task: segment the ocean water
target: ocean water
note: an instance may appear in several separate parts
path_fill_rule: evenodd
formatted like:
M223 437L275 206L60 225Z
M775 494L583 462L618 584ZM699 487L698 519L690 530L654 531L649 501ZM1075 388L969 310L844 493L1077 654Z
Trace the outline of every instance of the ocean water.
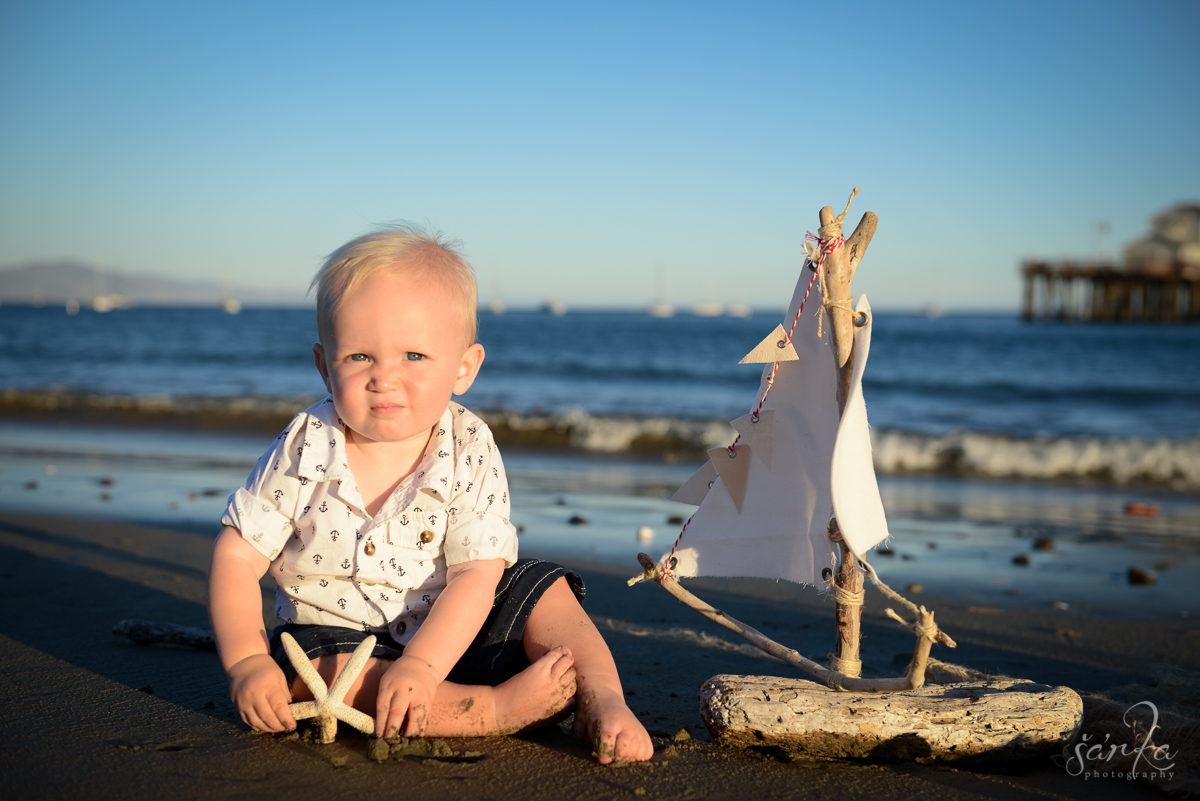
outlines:
M950 315L935 319L914 315L878 313L864 388L880 472L936 471L998 477L1063 478L1158 484L1190 491L1200 489L1200 326L1025 324L1012 315ZM588 450L623 451L641 434L670 425L718 420L717 428L696 429L695 442L706 447L726 443L724 422L745 413L754 399L762 367L736 363L783 318L779 311L745 318L705 318L684 314L662 320L639 312L481 313L479 338L488 352L481 375L462 401L474 409L557 416L573 425L573 441ZM0 307L0 390L50 390L156 398L318 398L325 392L312 363L314 312L304 309L249 309L234 317L215 309L134 308L100 315L85 309L72 317L59 308Z
M893 586L920 582L931 593L969 592L987 604L1086 605L1200 615L1194 588L1200 570L1200 327L1026 324L1007 316L926 317L878 313L864 391L875 435L876 464L896 555L872 560ZM736 362L780 321L782 314L760 312L747 319L590 312L553 315L532 313L481 314L480 338L489 355L467 405L571 422L589 454L505 450L524 553L600 560L630 566L639 549L656 556L668 548L692 508L667 499L697 465L660 463L621 453L638 434L664 425L693 426L720 445L732 434L724 422L745 412L753 400L762 368ZM31 390L151 398L164 405L183 398L315 398L325 393L312 365L313 315L307 310L246 310L236 317L208 309L139 309L68 316L61 309L0 307L0 391ZM125 519L214 532L225 501L272 437L93 427L0 419L0 509ZM1129 586L1125 573L1135 566L1159 575L1155 586ZM1051 552L1031 548L1034 538L1054 539ZM1129 515L1130 503L1142 503L1153 515Z

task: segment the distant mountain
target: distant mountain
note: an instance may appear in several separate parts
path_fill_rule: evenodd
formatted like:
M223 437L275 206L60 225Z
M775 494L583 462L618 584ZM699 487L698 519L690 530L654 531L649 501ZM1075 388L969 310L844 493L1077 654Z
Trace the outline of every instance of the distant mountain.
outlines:
M30 263L0 269L0 304L67 305L72 303L101 310L126 306L221 306L233 301L245 306L299 306L311 303L301 292L288 293L235 284L226 286L214 281L183 281L152 274L129 274L99 269L81 262L60 261Z

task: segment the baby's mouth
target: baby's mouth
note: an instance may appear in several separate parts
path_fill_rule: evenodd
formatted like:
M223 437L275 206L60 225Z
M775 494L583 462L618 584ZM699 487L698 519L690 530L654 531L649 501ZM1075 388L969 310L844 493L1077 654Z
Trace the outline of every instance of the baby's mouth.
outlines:
M394 403L383 403L379 404L376 404L371 407L372 412L376 414L387 415L395 414L403 410L404 406Z

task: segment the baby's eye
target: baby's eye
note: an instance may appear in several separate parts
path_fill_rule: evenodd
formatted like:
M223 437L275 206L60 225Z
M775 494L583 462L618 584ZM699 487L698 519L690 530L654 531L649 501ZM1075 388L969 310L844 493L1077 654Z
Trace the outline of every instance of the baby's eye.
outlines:
M354 361L367 361L369 357L365 354L361 353L356 353L349 356L349 360Z
M423 354L414 352L407 352L407 360L412 361L419 361L424 359L425 357Z

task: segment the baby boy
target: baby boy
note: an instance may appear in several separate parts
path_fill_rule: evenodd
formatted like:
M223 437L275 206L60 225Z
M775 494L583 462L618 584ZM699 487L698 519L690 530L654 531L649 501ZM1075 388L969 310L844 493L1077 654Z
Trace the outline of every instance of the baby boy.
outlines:
M517 539L509 517L508 487L500 455L486 424L450 398L471 387L485 355L476 341L476 287L470 268L452 245L416 229L394 228L357 238L329 256L316 277L318 340L312 352L330 396L299 414L256 465L244 488L232 495L215 547L209 579L210 616L235 707L248 725L267 732L295 728L288 702L312 699L279 647L282 632L291 633L329 684L366 636L377 635L375 651L344 700L374 718L376 736L479 736L512 733L558 720L575 709L577 734L594 743L601 763L650 759L654 750L646 731L627 707L611 652L579 604L584 591L579 577L555 564L517 557ZM275 615L286 623L267 636L258 580L269 570L278 585Z

